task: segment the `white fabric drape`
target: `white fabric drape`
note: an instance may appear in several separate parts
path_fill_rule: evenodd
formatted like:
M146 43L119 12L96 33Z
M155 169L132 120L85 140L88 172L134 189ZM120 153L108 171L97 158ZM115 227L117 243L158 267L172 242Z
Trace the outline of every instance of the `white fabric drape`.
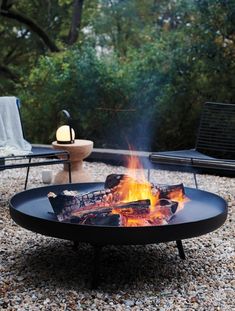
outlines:
M17 156L18 155L26 155L31 153L31 144L24 139L23 134L21 122L18 108L17 103L17 98L12 96L13 97L0 97L0 157L3 157L13 155Z

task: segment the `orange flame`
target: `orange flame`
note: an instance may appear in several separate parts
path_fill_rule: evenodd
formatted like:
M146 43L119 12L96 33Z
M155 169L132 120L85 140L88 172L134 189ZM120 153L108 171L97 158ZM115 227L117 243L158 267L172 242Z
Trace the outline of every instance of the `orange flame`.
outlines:
M159 198L158 194L153 188L150 182L147 181L142 164L141 164L139 159L134 155L132 153L128 160L127 172L127 176L131 176L123 179L120 183L120 187L118 190L121 194L121 200L124 202L128 202L147 199L151 200L151 206L155 206Z
M129 216L126 210L124 212L117 208L112 209L114 214L120 214L122 218L122 226L146 226L164 224L166 219L171 216L170 213L170 209L166 207L160 205L159 196L159 191L149 182L146 179L143 167L141 164L139 159L132 153L128 160L127 173L123 179L120 182L116 188L116 190L119 194L120 201L124 203L136 201L149 199L151 203L148 213L140 215L133 215L131 207L129 210ZM184 193L180 190L178 191L173 191L169 193L168 198L169 199L175 202L178 202L178 210L183 208L184 204L186 200Z
M175 190L171 192L170 192L168 196L170 200L177 202L178 202L178 209L177 209L178 211L182 209L183 209L185 203L189 201L189 200L184 194L181 190Z

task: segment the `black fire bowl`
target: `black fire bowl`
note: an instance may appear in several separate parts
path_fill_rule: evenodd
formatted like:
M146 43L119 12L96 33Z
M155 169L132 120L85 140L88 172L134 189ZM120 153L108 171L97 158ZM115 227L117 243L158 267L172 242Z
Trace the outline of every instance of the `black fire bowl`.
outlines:
M93 290L98 287L100 280L100 255L102 246L110 244L119 245L136 245L175 241L177 246L180 258L185 259L184 249L181 240L202 235L212 231L220 227L225 221L227 217L227 203L219 196L209 192L190 188L185 188L185 192L190 201L185 204L184 208L173 216L169 224L159 226L137 227L116 227L85 225L59 222L54 214L47 195L50 192L60 193L64 190L76 190L85 193L96 190L103 189L104 183L85 183L83 184L73 184L57 185L27 190L13 196L10 201L10 213L12 218L18 225L35 232L48 236L74 241L75 246L80 242L86 242L92 244L95 250L91 286Z
M191 188L185 188L186 195L189 199L184 208L173 216L169 224L158 226L136 227L123 227L84 225L65 223L57 221L47 196L48 192L53 192L58 193L64 190L77 190L81 193L85 193L96 190L103 189L104 183L84 183L82 184L73 184L55 185L32 189L24 191L13 196L10 201L10 214L13 220L19 225L29 230L48 236L79 242L86 242L99 247L99 246L111 244L116 245L135 245L148 244L172 241L177 241L179 252L182 245L181 240L203 235L220 227L225 221L227 217L227 204L224 199L212 193ZM184 258L183 252L181 257Z

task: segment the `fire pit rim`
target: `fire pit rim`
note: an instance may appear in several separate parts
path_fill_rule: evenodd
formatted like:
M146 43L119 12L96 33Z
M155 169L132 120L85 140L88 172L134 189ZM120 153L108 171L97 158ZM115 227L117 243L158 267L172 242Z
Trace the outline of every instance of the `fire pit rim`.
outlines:
M19 192L11 197L10 201L9 199L10 210L14 209L20 213L24 213L18 210L14 205L22 204L22 200L24 202L25 196L29 200L34 199L41 196L42 193L45 192L45 199L47 193L51 191L55 191L56 188L57 191L70 190L79 190L80 193L87 193L87 190L83 191L76 188L83 188L89 186L100 187L104 187L104 182L89 182L87 183L68 184L56 185L52 185L35 188L33 188ZM225 211L227 214L227 202L223 198L216 194L204 190L187 187L185 187L186 194L191 191L195 191L198 193L207 194L216 198L222 202L225 206ZM67 224L84 226L91 227L96 227L109 228L114 226L100 225L79 224L75 224L67 222L61 222ZM53 219L47 219L47 221L62 223L55 218ZM169 226L178 225L173 223L163 224L158 226ZM123 229L125 228L129 229L132 228L134 229L139 227L123 227L115 226L115 228L119 228ZM145 228L150 227L156 227L154 226L140 226ZM177 213L178 214L182 213L183 209ZM36 196L34 195L35 193L40 195ZM185 207L186 205L191 202L186 202ZM204 218L205 220L212 217L207 217L209 218ZM51 207L52 214L54 213ZM197 222L196 220L191 222ZM23 200L22 198L23 195Z
M19 225L27 229L44 235L63 239L90 243L96 245L105 245L109 244L118 245L138 245L158 243L190 238L202 235L212 231L220 227L225 221L227 217L227 204L225 200L218 195L205 191L186 187L186 194L191 193L195 194L195 192L206 195L209 194L209 199L213 199L220 205L219 208L220 213L214 215L210 218L201 220L178 223L171 223L167 225L154 226L124 227L85 225L60 222L48 213L48 205L52 209L48 200L46 210L42 203L45 202L44 198L47 200L46 194L53 189L57 189L58 191L67 189L72 190L79 188L80 191L95 190L95 186L99 187L104 185L104 183L95 183L70 184L46 186L27 190L16 194L10 200L10 214L13 220ZM27 206L30 213L27 215L22 209L22 205L25 209L25 197L42 207L38 210L35 204ZM32 207L34 212L38 211L45 216L41 218L37 215L32 215ZM35 201L35 194L37 194L37 200Z

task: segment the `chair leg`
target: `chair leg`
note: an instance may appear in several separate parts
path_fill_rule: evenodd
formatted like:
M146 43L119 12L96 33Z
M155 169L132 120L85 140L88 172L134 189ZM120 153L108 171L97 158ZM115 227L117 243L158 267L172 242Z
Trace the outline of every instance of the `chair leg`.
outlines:
M68 170L69 177L68 175L69 179L69 183L72 183L72 179L71 166L70 154L68 152L67 156L67 160Z
M194 181L196 189L198 189L198 184L197 180L196 173L197 172L193 171ZM194 162L192 157L191 160L191 166L194 167Z
M196 173L194 171L193 176L194 174L194 180L196 188L197 189L198 189L198 185Z
M178 249L179 255L181 259L186 259L186 257L184 252L183 243L182 245L182 240L177 240L176 243Z
M71 162L68 163L69 173L69 183L72 183L72 179L71 168Z
M148 169L147 172L147 180L150 181L150 177L151 169Z
M24 190L26 190L28 181L28 177L30 168L31 158L29 158L29 163L27 167L26 177L25 181Z

